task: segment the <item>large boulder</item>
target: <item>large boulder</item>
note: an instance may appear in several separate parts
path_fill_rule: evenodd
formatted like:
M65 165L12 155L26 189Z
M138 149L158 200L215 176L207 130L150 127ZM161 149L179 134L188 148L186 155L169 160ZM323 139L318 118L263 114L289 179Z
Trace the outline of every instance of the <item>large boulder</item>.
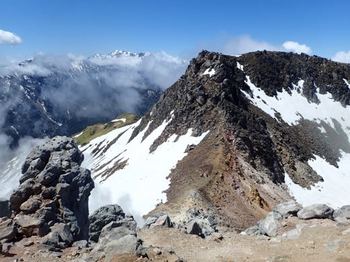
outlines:
M256 236L264 234L260 231L259 225L255 225L253 226L252 226L241 232L242 235Z
M159 216L155 222L150 226L151 228L159 226L170 227L172 227L172 223L170 218L167 214Z
M215 232L217 232L217 222L215 216L208 210L201 210L196 208L192 208L188 210L187 209L184 219L179 223L178 227L183 229L186 233L191 234L195 234L202 237L206 237L209 236Z
M158 213L160 214L154 214L151 216L147 217L147 218L143 226L146 228L151 228L160 227L173 227L173 223L168 215L163 213Z
M203 235L202 230L202 229L199 224L195 221L192 221L188 223L186 227L186 233L188 234L192 234L196 235L201 236Z
M11 242L15 240L16 239L17 231L17 227L14 225L12 220L7 220L0 222L0 242Z
M340 222L350 222L350 205L345 205L340 208L335 210L333 214L333 217L335 221Z
M315 219L313 218L319 219L332 218L332 217L334 210L330 207L324 204L315 204L302 208L297 214L298 218L306 220L309 219Z
M96 242L97 242L101 233L101 231L105 226L111 222L116 221L123 220L126 216L122 209L119 205L108 205L100 208L95 211L89 218L90 225L89 228L90 240Z
M63 248L72 244L74 240L70 228L67 224L60 223L56 223L55 225L51 227L51 232L47 235L46 235L42 241L42 243L53 248Z
M259 231L263 234L273 237L276 236L280 227L280 222L282 219L283 218L281 214L277 212L273 211L269 213L268 214L264 219L263 219L258 222Z
M87 240L89 235L88 204L88 200L91 190L95 187L89 170L80 167L83 160L83 155L78 148L72 138L64 137L56 137L33 149L26 159L22 169L23 176L21 177L19 188L10 196L10 205L12 212L12 221L17 231L17 236L19 239L23 237L30 237L34 235L40 236L44 236L50 233L43 242L62 247L70 245L74 241L83 240Z
M137 233L136 231L137 225L135 221L132 217L124 217L126 218L117 221L113 221L103 227L99 235L98 242L94 246L91 252L91 256L98 260L103 258L105 262L106 261L110 261L112 257L118 255L127 254L136 255L138 251L142 248L142 241L137 237Z
M290 200L290 201L278 204L273 210L276 212L277 212L283 216L284 217L292 216L296 216L298 211L302 209L302 206L293 200Z

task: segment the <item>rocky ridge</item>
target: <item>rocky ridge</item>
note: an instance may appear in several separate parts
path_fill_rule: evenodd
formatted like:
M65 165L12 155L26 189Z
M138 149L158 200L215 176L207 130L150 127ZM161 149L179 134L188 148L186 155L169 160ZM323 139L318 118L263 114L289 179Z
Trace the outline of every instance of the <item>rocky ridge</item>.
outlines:
M159 148L176 142L189 134L201 141L187 145L176 166L167 173L170 185L166 190L167 203L161 203L148 215L168 214L176 224L181 224L188 210L194 207L206 214L214 214L217 225L242 230L253 225L267 214L277 204L292 199L286 181L308 189L325 179L309 164L318 156L337 169L342 156L350 151L348 136L349 124L347 119L329 117L317 119L304 117L297 109L291 114L297 121L290 121L275 108L282 95L288 99L296 98L304 103L304 114L321 104L320 99L327 95L326 102L337 104L337 109L346 111L349 99L349 90L346 79L350 79L350 66L330 61L319 57L279 52L254 52L235 57L207 51L203 51L191 62L183 76L163 93L160 99L142 119L131 125L109 133L83 147L91 158L89 164L104 179L100 183L117 182L117 178L136 164L132 157L136 154L128 145L147 145L147 149L142 151L145 157L157 155ZM113 158L112 148L119 152ZM269 110L263 110L265 104ZM108 154L108 161L103 161Z
M284 186L286 172L293 182L307 188L324 179L307 163L317 155L322 156L336 168L341 152L349 152L347 135L343 136L344 130L321 123L330 131L326 134L319 131L320 123L303 119L292 125L287 123L276 114L275 119L250 102L246 95L252 92L247 80L248 75L253 83L264 91L266 95L273 96L282 91L291 92L294 84L303 78L304 84L301 94L311 103L318 103L317 94L331 93L334 100L345 106L349 104L350 91L344 79L350 79L350 65L336 63L323 58L279 52L256 52L234 57L211 52L203 51L190 64L184 75L162 95L158 102L135 129L132 138L143 131L145 138L165 120L173 119L150 148L151 153L172 135L183 135L191 128L195 137L210 129L210 132L200 144L190 150L188 155L178 163L169 176L171 183L167 191L168 203L157 208L161 210L174 210L175 205L179 212L184 212L189 208L178 207L184 204L183 196L190 198L194 191L197 204L213 213L221 215L229 224L242 229L260 218L275 205L290 198Z

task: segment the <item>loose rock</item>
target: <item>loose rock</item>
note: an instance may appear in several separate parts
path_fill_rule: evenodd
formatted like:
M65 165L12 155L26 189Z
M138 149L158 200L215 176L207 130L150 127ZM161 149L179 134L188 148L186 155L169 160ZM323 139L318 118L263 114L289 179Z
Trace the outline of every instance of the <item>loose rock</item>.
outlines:
M269 213L263 220L259 221L258 226L260 231L268 236L276 236L277 234L277 232L280 226L280 221L282 218L281 214L277 212L273 211Z
M298 218L307 220L308 219L319 218L317 219L331 218L334 211L332 208L324 204L315 204L310 206L302 208L297 214Z
M292 200L290 201L278 204L273 210L279 213L284 217L289 216L289 215L296 216L298 211L302 209L302 206L296 202Z
M120 206L116 205L109 205L100 208L93 213L89 218L90 226L89 225L90 236L90 240L96 242L97 242L102 230L105 226L111 222L121 220L125 218L125 214Z

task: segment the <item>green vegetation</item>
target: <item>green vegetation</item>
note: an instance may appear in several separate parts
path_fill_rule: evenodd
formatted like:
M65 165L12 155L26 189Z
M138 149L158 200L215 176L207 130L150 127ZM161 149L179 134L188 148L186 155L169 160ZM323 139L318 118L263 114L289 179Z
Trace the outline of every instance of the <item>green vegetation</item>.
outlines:
M82 146L87 144L93 139L106 134L113 130L114 130L121 127L135 123L139 118L139 117L133 114L129 113L125 113L125 114L120 115L115 119L125 119L125 121L121 120L114 122L113 121L108 123L103 124L101 123L90 126L84 129L80 135L76 137L74 137L74 139L77 143L78 144Z

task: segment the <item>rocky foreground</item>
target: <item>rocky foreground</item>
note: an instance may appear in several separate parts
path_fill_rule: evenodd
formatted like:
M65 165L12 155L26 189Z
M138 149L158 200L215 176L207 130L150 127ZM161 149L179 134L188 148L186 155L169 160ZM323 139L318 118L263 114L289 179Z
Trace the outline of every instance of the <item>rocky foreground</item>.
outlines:
M241 232L218 224L215 215L196 208L189 209L181 219L174 219L166 212L152 213L146 218L143 228L139 228L133 217L126 214L117 204L101 207L88 217L88 199L94 184L89 171L80 166L83 156L72 139L65 137L56 137L32 151L23 165L19 188L11 195L10 199L0 201L0 242L0 261L307 261L350 261L350 205L334 210L323 203L303 208L294 201L279 204L263 219L253 226Z

